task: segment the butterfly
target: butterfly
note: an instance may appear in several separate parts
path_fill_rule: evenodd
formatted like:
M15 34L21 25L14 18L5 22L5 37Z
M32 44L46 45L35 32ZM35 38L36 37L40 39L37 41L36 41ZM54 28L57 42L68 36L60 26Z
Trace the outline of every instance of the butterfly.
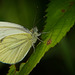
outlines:
M27 54L32 46L33 46L36 41L37 41L38 37L39 36L42 34L38 33L38 29L35 27L30 30L27 29L20 25L14 23L6 22L0 22L0 61L4 63L10 64L14 64L19 62L24 59L24 58Z

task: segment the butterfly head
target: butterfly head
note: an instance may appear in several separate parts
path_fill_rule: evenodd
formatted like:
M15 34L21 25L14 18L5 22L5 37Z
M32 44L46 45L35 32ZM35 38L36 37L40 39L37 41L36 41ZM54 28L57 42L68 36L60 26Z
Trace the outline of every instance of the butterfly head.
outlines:
M36 37L40 36L41 34L42 33L38 33L38 31L37 27L35 27L31 29L32 35Z
M32 36L33 42L34 44L37 40L39 35L40 36L42 34L38 33L38 31L37 27L35 27L31 29Z

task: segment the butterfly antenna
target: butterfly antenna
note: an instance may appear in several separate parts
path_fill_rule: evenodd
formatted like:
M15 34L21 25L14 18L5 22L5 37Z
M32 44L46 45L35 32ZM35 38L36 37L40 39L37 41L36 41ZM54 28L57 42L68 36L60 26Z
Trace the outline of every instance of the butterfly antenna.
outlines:
M42 18L38 20L35 24L36 25L41 21L43 21L41 20L45 17L42 17Z
M34 3L35 11L35 15L33 21L33 28L35 25L36 20L37 16L37 13L38 5ZM36 5L37 5L37 6L36 7Z
M46 17L44 16L36 22L37 17L38 13L38 7L39 9L38 5L37 4L35 5L34 3L34 7L37 7L35 8L36 10L35 11L35 15L33 21L33 27L34 27L44 18ZM36 6L36 5L37 5L37 6Z

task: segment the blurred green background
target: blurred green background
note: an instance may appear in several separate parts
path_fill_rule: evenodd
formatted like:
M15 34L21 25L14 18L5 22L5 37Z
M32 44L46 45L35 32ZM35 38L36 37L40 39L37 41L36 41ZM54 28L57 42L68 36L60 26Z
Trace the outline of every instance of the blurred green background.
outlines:
M67 34L61 41L61 42L56 45L55 47L50 49L45 55L40 62L33 70L30 74L31 75L75 75L75 43L74 45L75 41L75 34L74 36L75 32L75 26L73 27L72 27L70 31ZM47 8L47 4L51 1L47 0L0 0L0 21L6 21L20 24L24 26L26 28L30 29L35 26L37 26L39 30L40 33L43 29L45 24L45 18L46 20L45 16L44 18L42 17L46 15L47 12L45 12ZM10 66L11 65L0 63L0 75L6 75L6 72L7 74Z

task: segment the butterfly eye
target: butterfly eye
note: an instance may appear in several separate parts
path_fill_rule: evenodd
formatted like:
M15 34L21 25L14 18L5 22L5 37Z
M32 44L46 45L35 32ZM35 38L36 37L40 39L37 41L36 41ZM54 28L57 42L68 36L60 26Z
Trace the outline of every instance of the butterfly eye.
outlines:
M38 32L38 31L37 27L34 27L34 32Z

